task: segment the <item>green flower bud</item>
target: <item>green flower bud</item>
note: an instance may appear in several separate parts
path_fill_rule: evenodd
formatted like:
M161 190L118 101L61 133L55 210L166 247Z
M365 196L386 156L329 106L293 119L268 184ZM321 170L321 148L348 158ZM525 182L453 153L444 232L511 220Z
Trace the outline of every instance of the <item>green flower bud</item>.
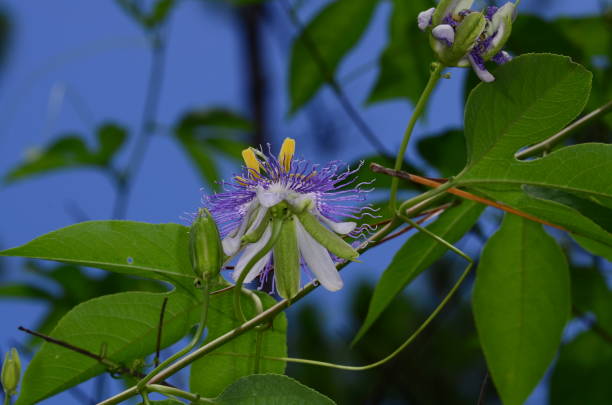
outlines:
M20 380L21 368L20 359L17 351L15 348L11 348L11 350L6 353L3 365L2 364L1 380L6 396L13 396L17 394L17 388Z
M223 263L223 251L219 232L216 224L210 213L207 209L200 208L189 232L190 240L190 256L192 267L197 277L208 278L218 275Z
M433 29L430 39L431 44L439 59L445 66L455 66L459 65L461 61L471 50L475 45L477 40L482 34L486 26L486 19L482 13L470 13L464 17L462 21L454 28L450 25L441 24Z

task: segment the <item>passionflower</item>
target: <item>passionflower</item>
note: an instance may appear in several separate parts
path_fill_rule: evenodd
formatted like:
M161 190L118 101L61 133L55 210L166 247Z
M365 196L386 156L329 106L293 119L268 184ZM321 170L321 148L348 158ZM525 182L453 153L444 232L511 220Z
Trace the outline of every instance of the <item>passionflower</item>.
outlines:
M501 7L490 6L479 12L470 10L474 0L441 0L437 7L421 12L418 17L418 25L421 30L430 32L430 43L440 62L447 66L467 67L471 66L482 81L490 82L495 80L494 76L486 69L485 62L490 60L500 64L508 62L512 57L502 49L510 35L513 21L516 16L516 4L509 2Z
M361 188L367 183L354 184L356 180L353 176L359 168L342 170L341 162L335 161L321 167L304 160L294 158L295 140L286 138L277 157L272 154L269 145L267 153L254 148L247 148L242 153L245 165L243 172L223 184L224 191L204 198L204 203L221 229L223 252L229 257L238 257L232 276L235 281L242 277L245 283L253 281L258 275L263 281L273 272L276 289L281 297L292 298L300 288L300 270L306 267L322 286L331 291L339 290L344 285L335 266L339 260L354 260L359 254L344 238L357 238L369 229L367 225L359 226L354 222L373 209L369 206L360 204L369 190ZM259 255L260 259L247 270L248 264ZM351 221L341 221L347 218Z

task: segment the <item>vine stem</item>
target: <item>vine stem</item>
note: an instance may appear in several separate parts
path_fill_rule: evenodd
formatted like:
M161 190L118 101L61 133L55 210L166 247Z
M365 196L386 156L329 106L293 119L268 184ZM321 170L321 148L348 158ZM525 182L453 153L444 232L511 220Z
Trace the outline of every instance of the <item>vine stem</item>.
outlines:
M541 142L523 150L515 154L515 158L520 160L537 155L542 152L548 151L557 143L565 139L575 131L590 123L591 121L603 116L612 111L612 100L583 117L573 123L549 138Z
M406 216L400 214L400 218L413 227L424 233L468 261L468 265L463 272L457 281L445 297L435 309L417 329L396 349L386 357L376 362L361 366L356 366L344 365L307 359L284 357L261 356L265 359L304 364L350 371L363 371L375 368L388 362L394 358L416 339L422 332L444 308L453 297L468 275L474 263L472 259L462 251L442 238L421 225L417 222ZM228 353L220 353L218 354L233 355ZM232 354L238 356L243 356L238 354Z
M200 320L197 330L189 344L178 352L174 354L160 364L139 381L136 387L140 392L145 388L146 384L150 381L162 370L180 357L182 357L194 348L200 340L206 325L207 321L210 294L209 293L209 281L205 278L202 283L202 295L203 293L202 310Z
M148 391L160 393L167 396L174 396L186 399L190 401L194 404L214 404L215 402L208 398L203 398L196 394L182 390L176 388L163 386L163 385L152 384L147 386Z
M437 62L432 63L433 68L430 75L429 80L414 109L404 134L403 139L397 154L394 169L397 170L401 170L408 145L413 131L417 121L422 114L429 99L436 85L441 77L441 73L445 66ZM393 178L392 180L389 205L392 212L396 210L397 192L399 183L399 179Z
M11 399L10 395L9 395L5 393L5 395L3 403L5 405L10 405L11 401Z
M319 284L312 281L303 288L290 300L284 299L232 330L220 336L194 351L186 355L182 358L166 368L149 380L150 385L155 384L168 378L197 360L231 340L255 328L270 319L272 319L281 312L301 299L317 288ZM372 243L384 238L396 229L402 222L395 217L383 228L373 235L358 248L359 252L364 252L376 244ZM138 388L135 386L125 390L120 393L99 403L98 405L112 405L117 404L138 394ZM346 266L349 262L345 261L338 264L337 268L340 270Z

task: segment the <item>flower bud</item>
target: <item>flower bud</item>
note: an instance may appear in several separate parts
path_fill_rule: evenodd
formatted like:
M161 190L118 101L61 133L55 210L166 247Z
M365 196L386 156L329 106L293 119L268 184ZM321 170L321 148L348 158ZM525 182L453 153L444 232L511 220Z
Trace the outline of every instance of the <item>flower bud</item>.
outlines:
M196 217L190 229L189 235L190 237L190 255L192 267L197 277L210 278L219 274L223 261L223 250L221 244L221 240L217 226L209 211L205 209L200 208Z
M21 373L21 368L20 359L17 351L15 348L11 348L11 350L6 353L3 365L2 364L1 380L4 391L7 396L12 396L16 395Z
M486 7L481 13L470 10L473 0L441 0L436 8L427 10L419 14L417 21L420 29L430 33L430 43L440 62L446 66L466 67L471 65L475 72L482 81L489 82L494 80L493 75L486 70L485 62L492 61L501 64L508 62L512 57L502 49L509 38L512 28L512 23L516 16L516 4L509 2L500 8L494 6Z

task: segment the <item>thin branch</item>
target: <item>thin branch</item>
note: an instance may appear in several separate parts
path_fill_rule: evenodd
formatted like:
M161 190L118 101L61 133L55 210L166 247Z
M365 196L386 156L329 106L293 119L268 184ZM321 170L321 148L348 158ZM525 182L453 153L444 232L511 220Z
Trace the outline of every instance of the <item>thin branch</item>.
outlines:
M440 214L453 204L450 203L432 210L427 213L420 219L416 221L419 225L434 217ZM409 225L403 229L380 240L377 244L381 244L393 239L406 233L415 228Z
M111 372L132 376L138 378L143 378L145 375L139 372L128 368L122 365L116 363L100 355L66 342L41 333L36 331L31 330L20 325L17 330L19 330L40 338L48 342L65 348L95 360L107 367ZM163 382L160 383L170 386L170 384Z
M570 232L570 231L558 225L548 222L524 212L511 207L507 205L483 198L468 192L454 188L450 188L446 191L451 194L483 204L494 207L501 210L547 226L553 227L566 232ZM372 171L407 180L413 182L435 188L437 188L445 183L419 176L402 171L399 171L387 168L373 162L370 167Z
M489 375L488 370L485 375L481 384L477 405L483 405L484 403L487 385L488 383Z
M167 295L163 300L160 312L159 322L157 331L156 348L156 354L154 360L154 364L156 368L159 364L160 352L162 336L163 323L164 319L165 312L168 300Z
M612 99L611 101L574 122L556 134L545 140L528 148L516 153L514 157L520 160L548 151L557 143L565 139L575 131L589 124L598 118L603 116L612 111Z
M335 78L321 54L316 44L309 34L306 28L299 18L296 12L289 2L289 0L282 0L282 5L285 9L293 24L297 27L301 34L301 38L304 45L311 55L325 81L332 89L334 93L344 110L363 136L377 152L380 156L393 156L381 142L355 108L341 86Z
M155 130L155 118L157 114L164 74L165 56L165 44L159 33L158 32L150 34L154 36L151 38L152 47L152 59L146 92L140 132L126 168L116 179L117 196L113 210L113 218L118 219L125 217L132 182L143 162L150 139Z

